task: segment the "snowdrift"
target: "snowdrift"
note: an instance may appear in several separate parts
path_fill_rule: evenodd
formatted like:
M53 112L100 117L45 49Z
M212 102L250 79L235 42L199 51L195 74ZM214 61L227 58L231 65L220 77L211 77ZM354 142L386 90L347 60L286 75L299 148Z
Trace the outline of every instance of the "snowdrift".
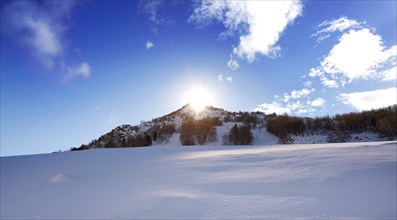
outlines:
M375 142L366 143L253 146L200 146L186 147L158 146L143 148L99 149L85 151L23 156L1 157L1 219L72 219L165 218L170 219L185 218L311 218L357 218L396 219L397 180L396 175L396 142Z

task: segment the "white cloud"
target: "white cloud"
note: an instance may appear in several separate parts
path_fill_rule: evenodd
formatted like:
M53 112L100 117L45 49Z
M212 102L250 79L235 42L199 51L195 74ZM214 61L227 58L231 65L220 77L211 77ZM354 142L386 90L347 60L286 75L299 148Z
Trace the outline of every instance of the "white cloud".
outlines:
M350 30L342 35L338 40L338 42L325 57L321 62L319 66L311 69L309 75L311 77L319 77L323 85L327 87L334 88L359 80L373 80L383 78L386 80L394 78L393 74L386 71L385 69L393 70L396 64L397 50L397 46L395 45L389 48L386 48L380 35L372 33L370 29L366 28L362 28L358 30ZM339 29L344 30L344 26ZM360 27L358 24L356 27Z
M295 102L289 103L287 105L288 109L292 110L293 111L300 109L303 107L302 103L299 101Z
M147 41L145 45L146 49L150 49L154 47L154 45L151 41Z
M304 109L300 109L295 113L298 115L309 113L315 111L315 110L311 108L308 108Z
M397 88L393 87L392 88L369 91L350 93L344 93L339 96L340 101L345 104L351 106L360 111L367 110L375 109L385 107L392 105L397 104Z
M234 58L230 58L230 59L227 63L228 67L232 70L235 70L239 68L239 65L238 60L237 62Z
M260 105L254 109L254 111L258 111L263 112L267 114L271 114L275 113L278 115L287 114L291 114L291 110L289 108L283 107L280 103L274 102L272 103L265 103Z
M257 54L261 54L271 57L277 56L280 47L276 45L282 33L288 25L292 23L302 12L302 5L299 0L279 1L231 1L223 0L217 1L207 0L203 0L200 6L195 9L193 14L188 20L194 22L200 25L207 25L213 20L221 21L227 30L220 35L233 35L233 33L239 34L239 43L237 47L234 47L229 61L227 65L233 69L238 69L236 58L245 59L249 62L253 62Z
M299 101L293 102L289 102L285 104L280 103L275 101L271 103L264 103L256 107L253 111L259 111L268 114L276 113L277 115L288 114L303 114L313 112L316 110L312 107L318 107L320 106L311 105L311 103L307 105L302 102L298 100Z
M381 75L382 81L396 81L397 79L397 70L396 66L393 67L387 70L383 71Z
M291 93L291 98L296 99L307 96L308 95L312 92L314 91L314 89L310 90L306 89L301 89L303 90L293 90Z
M315 109L311 107L314 107L310 105L306 105L302 102L298 100L298 101L286 104L286 108L290 109L293 114L298 114L296 115L307 113L314 112L315 110Z
M71 71L76 73L73 75L80 75L86 78L89 76L89 65L85 63L86 65L75 67L70 67L65 63L64 58L67 40L64 36L68 26L66 23L70 15L73 8L77 5L77 1L44 1L40 3L33 1L16 1L6 4L2 10L2 24L7 33L13 38L22 42L29 50L34 58L40 62L44 67L50 70L58 69L64 73L68 79Z
M87 62L83 62L78 65L74 67L72 67L68 66L66 72L67 72L64 78L65 83L66 82L76 77L80 77L87 78L89 77L91 72L91 68L89 64Z
M53 66L51 59L57 56L62 53L62 46L60 42L59 35L50 25L41 21L36 21L29 19L25 21L27 26L31 30L33 38L25 39L28 41L32 41L28 43L36 49L43 57L43 58L47 57L45 65L51 67Z
M88 78L90 74L91 70L91 68L89 64L85 62L84 62L80 64L75 68L74 68L72 72L76 75L79 76L81 76L85 78Z
M356 29L361 28L365 26L365 22L359 22L353 19L350 19L346 17L340 17L339 19L335 19L330 21L325 21L321 23L318 27L320 30L319 30L314 34L311 36L318 37L317 41L320 42L330 37L330 33L337 31L342 32L346 30L352 29Z
M218 81L223 82L225 80L231 83L232 81L233 83L233 77L229 75L227 76L228 75L219 74L218 77Z
M310 77L314 77L321 76L325 73L318 67L316 68L311 68L309 75Z
M339 74L347 78L350 82L356 79L365 79L372 78L377 68L383 64L391 58L396 56L396 51L385 50L381 36L371 33L369 29L361 29L360 31L352 30L345 34L339 39L339 43L333 47L328 55L321 63L321 67L324 72L334 75Z
M306 103L314 107L319 107L323 106L326 102L325 100L321 98L318 98L312 101L309 101Z
M320 79L322 84L327 87L332 88L338 88L339 86L338 82L334 80L328 79L327 77L323 76Z
M314 88L308 89L304 88L300 90L294 90L289 93L285 93L281 96L277 95L274 96L275 101L271 103L265 103L260 105L256 107L253 111L261 111L267 114L275 113L279 115L284 113L291 114L295 114L297 115L310 113L315 112L317 107L320 107L324 105L326 101L322 98L318 98L312 101L307 99L310 97L308 96L317 90Z
M218 77L218 81L222 82L223 80L223 74L219 74Z
M289 95L288 93L284 94L284 102L288 102L291 99L300 99L300 98L308 96L309 94L315 91L315 89L313 88L310 90L305 88L301 90L293 90Z

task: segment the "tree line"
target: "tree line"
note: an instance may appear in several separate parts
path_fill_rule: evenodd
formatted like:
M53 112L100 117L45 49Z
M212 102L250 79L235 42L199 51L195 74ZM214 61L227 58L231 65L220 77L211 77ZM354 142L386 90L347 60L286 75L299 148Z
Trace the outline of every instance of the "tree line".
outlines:
M243 124L243 125L238 126L236 123L223 137L223 144L226 145L248 145L252 144L253 140L253 135L251 129L251 127Z
M368 132L377 133L382 138L386 138L389 140L397 139L397 105L395 105L384 108L356 113L337 114L333 117L325 116L326 117L305 118L283 115L278 116L274 114L267 117L266 123L266 127L268 131L276 135L279 139L281 143L290 143L292 135L307 135L328 134L328 142L344 142L348 140L350 134Z
M215 126L222 126L222 121L218 118L208 118L200 119L196 120L188 116L182 123L180 129L180 141L182 145L202 145L206 143L212 143L217 141L217 132Z

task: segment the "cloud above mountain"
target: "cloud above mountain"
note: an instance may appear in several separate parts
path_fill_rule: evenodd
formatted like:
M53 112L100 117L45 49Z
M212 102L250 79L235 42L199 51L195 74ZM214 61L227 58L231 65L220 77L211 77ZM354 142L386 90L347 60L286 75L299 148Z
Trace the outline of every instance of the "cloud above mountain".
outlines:
M396 69L397 45L393 45L390 47L386 47L381 36L375 33L373 28L367 27L366 22L361 22L344 17L329 21L325 21L318 26L318 31L312 36L317 37L317 41L322 41L326 39L334 32L341 32L342 34L338 39L338 41L324 58L320 61L320 65L311 69L309 75L311 78L319 77L323 85L330 88L336 88L360 80L387 80L395 78L391 72Z
M338 43L334 46L321 62L319 66L312 69L309 74L310 77L319 77L324 86L334 88L345 85L354 81L373 79L383 79L392 69L396 67L397 46L395 45L389 48L385 47L381 36L373 33L370 29L364 28L359 30L351 30L344 34L338 39Z
M257 55L262 55L270 57L277 57L281 47L277 45L281 35L284 31L302 12L302 4L299 0L289 1L225 1L227 0L217 1L203 0L199 6L195 8L194 12L188 20L202 27L208 25L213 21L217 21L222 23L226 29L221 35L221 37L237 35L239 39L238 45L234 46L230 55L230 59L227 63L232 70L238 69L239 65L238 60L246 60L250 63L254 61Z
M310 79L303 82L304 89L298 90L294 90L289 93L285 93L281 96L276 96L274 102L261 104L255 109L269 112L299 114L313 112L328 103L325 97L325 89L336 91L338 95L333 97L338 102L350 106L359 111L383 107L396 104L396 88L383 88L382 83L395 81L397 76L396 68L397 62L397 45L385 46L385 43L381 35L375 33L375 29L368 26L366 22L362 22L346 17L341 17L337 19L324 21L317 27L317 31L311 36L316 38L317 44L315 50L322 43L335 34L336 42L326 54L319 59L319 64L311 69L307 75L303 75L302 78ZM361 81L371 81L378 85L379 89L367 91L345 92L342 90L351 85ZM314 86L319 87L322 95L313 100L308 96L315 91ZM320 85L315 85L315 79L318 79Z

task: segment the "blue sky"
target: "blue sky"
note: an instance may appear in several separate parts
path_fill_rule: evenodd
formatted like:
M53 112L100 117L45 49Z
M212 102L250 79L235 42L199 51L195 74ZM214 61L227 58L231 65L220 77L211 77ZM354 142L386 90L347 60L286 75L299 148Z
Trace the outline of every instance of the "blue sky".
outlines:
M213 95L213 105L232 111L255 111L313 117L365 110L396 104L396 45L397 1L144 1L69 1L1 1L1 155L33 154L67 149L87 143L121 124L139 124L141 120L150 120L173 111L186 104L186 94L193 88L203 88Z

